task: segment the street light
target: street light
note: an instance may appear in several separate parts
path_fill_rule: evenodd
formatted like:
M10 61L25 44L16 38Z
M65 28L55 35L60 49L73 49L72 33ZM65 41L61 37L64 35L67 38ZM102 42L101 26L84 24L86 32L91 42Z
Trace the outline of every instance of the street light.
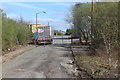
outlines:
M37 17L38 14L41 13L47 13L43 11L41 12L36 13L36 29L38 34L37 22L38 22Z

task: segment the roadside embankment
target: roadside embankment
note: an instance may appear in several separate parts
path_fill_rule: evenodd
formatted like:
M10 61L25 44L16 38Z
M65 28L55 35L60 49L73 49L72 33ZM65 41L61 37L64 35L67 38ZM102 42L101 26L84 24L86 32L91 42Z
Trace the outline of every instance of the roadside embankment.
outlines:
M117 66L115 64L115 60L112 64L111 62L111 67L109 64L108 66L107 58L105 56L101 57L96 55L95 56L93 52L89 50L89 46L85 46L79 45L81 46L72 45L71 47L74 60L75 63L78 68L78 69L80 72L81 79L82 78L117 78L118 74L117 73Z
M27 51L32 49L36 47L37 46L31 45L26 45L28 46L23 46L13 51L7 52L8 53L4 52L3 51L4 55L0 56L1 60L0 58L0 63L3 63L8 61L22 54Z

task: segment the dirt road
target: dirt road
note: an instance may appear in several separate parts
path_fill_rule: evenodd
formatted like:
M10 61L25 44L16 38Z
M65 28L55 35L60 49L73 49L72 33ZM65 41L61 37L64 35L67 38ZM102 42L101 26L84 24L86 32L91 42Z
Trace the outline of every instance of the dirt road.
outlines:
M26 52L12 60L3 64L2 67L2 71L3 69L2 74L3 78L70 78L73 76L69 74L65 71L65 68L64 68L59 64L63 63L68 60L69 62L71 56L71 52L69 47L70 41L69 39L65 40L56 39L53 41L53 45L39 46L27 52Z

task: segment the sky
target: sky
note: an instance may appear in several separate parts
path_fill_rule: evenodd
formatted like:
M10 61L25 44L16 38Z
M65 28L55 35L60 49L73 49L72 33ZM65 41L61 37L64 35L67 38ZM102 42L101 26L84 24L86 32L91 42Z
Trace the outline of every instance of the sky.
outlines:
M49 23L49 25L53 27L54 27L55 30L61 30L65 31L66 29L71 28L70 24L65 21L67 15L68 16L70 15L72 6L77 2L71 2L73 1L69 2L58 2L54 0L54 2L31 2L31 0L28 2L24 2L24 0L23 1L23 3L22 0L21 1L21 2L19 2L16 0L16 2L13 1L12 3L12 0L6 0L8 1L3 0L2 5L1 4L0 8L2 8L9 18L16 20L20 19L20 16L22 16L23 20L24 20L30 23L31 24L35 24L36 22L36 13L41 12L38 15L38 22L39 24L43 24L48 25L48 21ZM84 1L84 0L82 2L88 2L91 0L86 0ZM42 13L42 11L44 11L47 13Z
M36 16L35 14L39 12L45 11L46 13L47 14L42 13L38 14L38 22L39 24L43 24L48 25L48 21L50 25L51 26L55 28L53 29L60 30L64 30L64 31L69 28L70 28L70 24L65 21L66 17L70 15L72 6L77 2L91 2L92 0L28 0L30 1L26 0L1 0L2 4L2 6L0 3L0 8L2 8L9 18L14 19L16 20L20 18L21 15L24 20L33 24L35 24L35 16ZM93 0L95 1L101 1L99 0ZM116 0L112 0L114 1Z
M68 28L70 28L69 23L68 23L65 21L66 17L66 16L70 14L71 8L75 3L76 2L3 2L2 5L2 10L3 8L5 12L9 18L16 20L20 18L21 15L23 19L24 20L32 24L35 24L36 20L36 13L41 12L38 15L38 22L39 24L43 24L48 25L48 21L49 23L49 25L53 27L55 28L53 29L60 30L64 30L64 31ZM42 11L44 11L47 13L42 13Z

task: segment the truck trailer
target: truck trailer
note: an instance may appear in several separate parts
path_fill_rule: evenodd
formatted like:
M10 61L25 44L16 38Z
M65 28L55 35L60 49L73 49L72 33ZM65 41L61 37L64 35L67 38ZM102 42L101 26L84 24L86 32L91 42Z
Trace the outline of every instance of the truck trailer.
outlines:
M34 33L32 39L32 41L36 44L52 44L53 40L54 31L53 31L52 27L48 26L44 26L42 27L37 27L37 32Z

